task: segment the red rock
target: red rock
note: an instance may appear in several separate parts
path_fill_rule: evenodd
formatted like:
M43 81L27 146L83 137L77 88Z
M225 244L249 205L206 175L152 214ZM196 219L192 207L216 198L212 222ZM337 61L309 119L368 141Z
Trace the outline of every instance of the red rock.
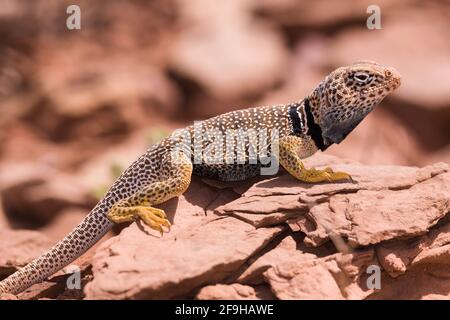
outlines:
M348 239L351 246L365 245L376 243L396 237L412 237L424 233L440 219L446 215L450 204L449 200L448 165L444 164L436 164L436 165L420 169L396 167L366 167L365 178L358 180L357 174L353 175L358 183L360 191L333 196L327 203L323 203L313 207L309 213L288 223L296 230L301 230L307 234L305 241L312 245L318 245L329 238L328 234L330 229L335 233ZM305 193L312 194L313 187ZM344 166L340 166L337 170L345 170ZM359 167L362 171L364 167Z
M367 250L359 253L343 255L341 253L324 258L303 261L299 261L294 258L288 261L283 261L267 270L264 274L265 279L269 283L274 294L280 299L362 299L369 295L372 291L366 287L361 277L366 271L367 267L375 263L373 250Z
M186 229L179 226L179 230L174 226L173 233L161 239L150 237L133 225L123 231L119 237L105 243L94 258L93 263L94 280L87 285L85 292L88 299L121 299L125 298L136 299L167 299L187 294L199 286L220 281L231 274L253 254L267 243L280 232L280 228L254 230L252 226L232 218L212 221L198 217L198 225L191 225Z
M68 208L83 210L89 210L95 203L95 199L90 195L88 190L80 178L75 174L71 173L67 173L59 169L57 163L48 163L28 160L27 162L11 163L0 165L0 191L2 198L2 206L4 211L7 216L9 224L15 228L34 228L46 226L48 224L63 211Z
M448 271L448 265L442 264L433 264L431 265L418 265L413 267L400 277L396 278L392 278L385 274L384 273L381 279L381 290L367 298L371 300L388 299L408 300L429 299L443 299L448 300L450 297L450 275Z
M20 299L16 296L12 294L1 294L0 296L0 300L18 300Z
M101 245L92 261L94 279L85 288L86 298L91 299L165 299L186 295L202 285L219 282L232 274L251 256L264 247L278 234L284 229L280 227L256 229L251 225L233 218L219 218L213 215L205 216L204 208L217 196L220 190L215 190L195 180L188 192L179 199L173 226L171 232L160 238L148 234L135 224L123 230L120 235L107 241ZM172 200L168 207L177 202Z
M394 64L405 80L399 90L394 94L397 98L422 108L433 109L445 107L445 101L450 101L450 94L444 84L450 80L450 65L447 58L450 50L446 44L447 40L446 35L441 31L449 29L449 21L443 13L447 7L443 4L436 7L430 6L423 7L420 11L410 7L398 7L384 16L383 30L377 34L377 41L373 41L372 34L377 31L361 28L350 28L333 38L330 50L333 54L329 58L337 65L357 60L363 57L377 61L381 61L385 64ZM410 37L411 32L414 32L414 37ZM388 46L392 50L385 50ZM426 46L420 45L424 43L428 44ZM407 53L408 59L404 58Z
M293 27L305 29L312 28L326 31L331 29L335 31L341 29L340 24L350 24L354 21L363 23L367 19L368 15L366 12L367 8L374 3L369 0L344 0L338 3L325 0L320 0L312 2L304 2L293 0L263 0L255 3L258 10L269 16L277 22L286 27ZM390 12L394 9L405 5L411 3L411 0L393 2L388 0L380 0L375 4L382 8L382 12Z
M19 268L36 258L51 246L51 241L44 235L35 231L0 229L0 277L4 278Z
M200 290L195 299L202 300L260 300L260 299L264 300L273 299L273 295L268 288L263 286L253 287L240 284L232 284L230 285L219 284L215 285L207 286Z
M3 229L9 228L9 223L5 213L3 209L3 206L2 199L0 196L0 230Z
M244 272L236 279L237 282L245 284L259 284L264 283L263 274L267 269L285 261L294 260L294 259L298 261L312 260L318 257L314 254L305 252L305 248L301 248L301 244L296 241L293 236L287 236L274 248L256 259L250 259L248 266Z
M283 173L276 177L258 181L240 195L230 189L221 189L209 186L196 178L188 192L177 201L167 204L169 216L174 222L172 231L161 238L149 236L134 224L124 229L120 235L107 241L100 246L93 260L93 280L84 287L87 299L153 299L191 297L198 288L197 299L249 299L259 298L257 289L248 285L268 285L278 299L362 299L380 293L366 287L368 265L382 266L388 274L395 276L424 264L438 265L448 262L446 229L432 227L439 223L445 225L445 216L450 211L449 164L440 163L422 168L393 166L367 166L319 154L304 162L309 166L321 167L326 166L351 173L356 182L304 184ZM254 229L255 225L267 218L273 224L284 224L290 213L298 216L287 221L294 231L300 230L306 234L305 238L279 233L282 229L276 226ZM371 248L354 251L353 247L364 247L376 244L375 251ZM429 238L415 242L418 235L423 237L432 228ZM340 253L336 254L327 243L331 241ZM400 242L395 246L388 246L395 239ZM275 239L277 234L282 237L278 245Z
M386 272L393 278L405 273L408 269L416 265L432 265L445 264L449 261L450 257L448 244L450 243L450 224L447 216L439 225L432 229L425 235L407 240L397 240L377 245L376 250L378 259Z
M254 19L251 15L251 6L249 1L237 1L214 3L203 0L180 1L180 9L181 19L185 26L173 45L170 52L170 64L172 69L185 77L192 79L206 89L212 96L224 99L230 99L258 92L271 86L280 79L285 65L287 54L280 34L268 24Z

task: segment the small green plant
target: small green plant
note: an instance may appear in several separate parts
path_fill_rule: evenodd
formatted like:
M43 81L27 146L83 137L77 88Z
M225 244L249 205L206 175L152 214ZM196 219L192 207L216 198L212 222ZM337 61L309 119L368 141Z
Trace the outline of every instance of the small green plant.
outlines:
M100 200L108 190L109 186L119 177L124 170L124 168L121 164L117 163L112 163L109 168L110 174L110 180L106 183L93 188L90 192L90 195L95 198L95 199Z
M169 135L170 132L165 128L158 127L156 128L149 128L145 134L145 139L149 145L153 145L158 143L164 138Z

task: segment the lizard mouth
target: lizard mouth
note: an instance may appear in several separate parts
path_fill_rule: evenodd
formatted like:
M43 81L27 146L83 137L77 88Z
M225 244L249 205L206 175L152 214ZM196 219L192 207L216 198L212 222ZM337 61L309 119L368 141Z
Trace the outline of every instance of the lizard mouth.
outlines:
M400 77L396 78L398 77L395 78L391 80L393 86L393 90L395 90L401 86L401 79Z
M359 91L359 95L364 95L368 94L372 92L376 92L380 90L387 89L387 93L390 93L397 89L401 84L401 77L394 77L390 79L385 81L382 85L377 86L367 89L363 89Z
M392 90L389 91L393 91L400 87L401 83L401 76L399 72L393 68L390 68L385 72L389 73L389 79L385 82L385 86L386 86Z

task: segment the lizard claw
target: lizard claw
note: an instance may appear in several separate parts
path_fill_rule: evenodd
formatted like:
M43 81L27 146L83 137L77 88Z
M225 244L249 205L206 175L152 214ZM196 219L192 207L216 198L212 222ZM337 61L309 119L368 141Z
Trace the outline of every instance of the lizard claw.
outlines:
M120 207L114 208L108 212L108 218L112 221L116 223L121 223L125 222L134 221L139 218L147 225L151 228L158 231L163 235L164 232L170 232L171 223L169 221L164 211L160 209L151 207L143 206L135 206L133 207Z
M336 181L347 180L351 182L353 182L353 179L350 174L348 174L344 172L333 172L332 174L331 172L331 177L332 181Z
M333 182L337 181L346 180L353 181L352 177L348 174L344 172L336 172L328 167L322 170L318 170L314 168L306 169L301 180L307 182L314 183L327 181L325 182Z
M354 182L354 181L350 174L349 174L345 172L335 172L332 168L328 167L327 167L321 171L324 172L328 173L330 177L329 181L332 182L332 181L349 180L350 182Z
M143 222L151 228L160 232L161 236L166 232L170 232L171 223L169 221L164 211L163 210L151 207L140 207L137 213L138 217L143 220Z

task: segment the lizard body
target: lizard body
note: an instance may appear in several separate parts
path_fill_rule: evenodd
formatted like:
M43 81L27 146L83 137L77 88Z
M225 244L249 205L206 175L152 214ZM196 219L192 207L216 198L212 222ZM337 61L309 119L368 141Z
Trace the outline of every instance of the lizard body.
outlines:
M334 172L330 167L320 171L314 168L306 169L300 160L336 143L340 143L364 118L385 97L400 85L400 76L396 70L370 61L361 61L350 66L337 69L329 75L303 100L286 105L267 106L234 111L203 121L176 132L148 150L127 168L88 215L72 232L43 255L0 282L0 293L19 293L35 283L42 281L83 254L116 224L141 218L148 226L161 232L170 227L164 211L153 207L185 192L189 185L192 174L227 181L240 181L259 174L268 164L262 160L275 153L275 159L294 177L305 182L337 181L352 178L345 172ZM262 157L252 158L247 150L254 145Z

